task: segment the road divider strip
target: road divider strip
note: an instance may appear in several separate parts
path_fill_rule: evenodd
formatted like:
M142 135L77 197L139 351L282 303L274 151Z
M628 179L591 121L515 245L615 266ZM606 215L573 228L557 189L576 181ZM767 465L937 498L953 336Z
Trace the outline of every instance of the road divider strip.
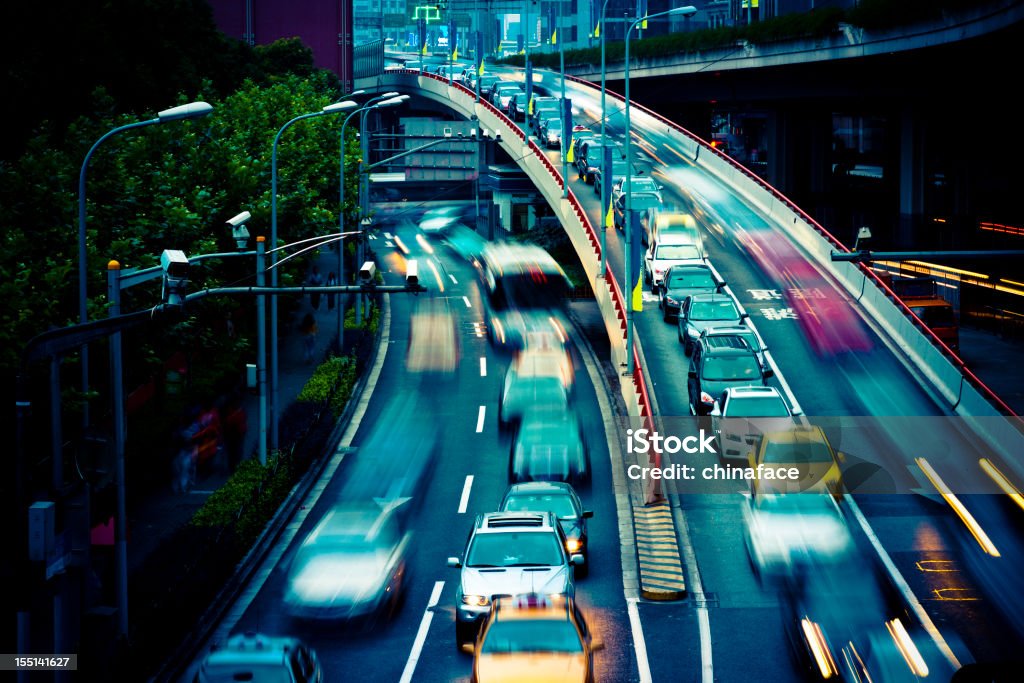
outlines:
M433 588L426 608L419 627L407 662L400 679L400 683L410 683L424 646L434 614L433 610L438 604L445 581L436 581Z
M633 506L633 513L637 553L640 571L640 595L648 600L661 601L681 600L686 596L686 586L675 529L670 508L666 500L657 504L646 506Z

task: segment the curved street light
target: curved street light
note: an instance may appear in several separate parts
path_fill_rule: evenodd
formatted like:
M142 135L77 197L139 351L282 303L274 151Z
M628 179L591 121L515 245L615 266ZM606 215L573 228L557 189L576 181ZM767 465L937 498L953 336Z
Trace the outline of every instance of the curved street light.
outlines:
M283 125L274 138L272 149L272 161L271 231L270 250L271 286L277 286L277 270L272 267L276 261L277 231L277 153L281 136L292 125L302 120L342 112L359 106L356 102L349 100L327 105L319 111L307 113L294 117ZM278 445L278 346L277 323L277 297L271 297L271 385L270 418L271 446L276 449Z
M627 333L626 350L627 374L634 372L633 345L633 280L631 254L632 244L633 222L631 184L632 174L630 104L629 75L629 49L631 32L638 24L652 19L669 16L691 16L698 11L694 6L683 6L637 18L629 26L625 34L625 70L624 74L625 86L625 125L626 141L625 145L626 169L624 190L626 194L624 223L625 227L625 267L623 292L626 298L626 328ZM602 181L607 182L608 178L603 176Z
M117 134L132 129L181 120L198 118L208 114L214 109L211 105L201 100L160 111L155 118L123 125L112 129L95 141L87 153L80 168L78 191L78 217L79 317L81 323L88 322L87 301L87 222L86 181L89 163L93 155L103 142ZM88 344L82 346L81 359L83 396L88 393L89 385L88 358ZM89 427L89 403L86 398L83 405L83 427Z

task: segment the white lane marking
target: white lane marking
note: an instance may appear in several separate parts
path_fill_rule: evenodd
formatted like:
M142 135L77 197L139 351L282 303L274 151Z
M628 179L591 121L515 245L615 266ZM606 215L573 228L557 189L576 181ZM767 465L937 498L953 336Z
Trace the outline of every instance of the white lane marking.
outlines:
M783 391L790 403L793 415L802 415L802 409L797 400L795 395L788 384L776 363L770 351L766 350L764 354L766 361L774 372L776 380L778 381Z
M642 629L636 598L631 598L627 600L627 607L632 633L633 642L636 655L640 683L651 683L652 679L646 647L645 638Z
M476 433L482 433L484 423L486 407L482 405L479 408L477 423L476 428Z
M472 307L472 305L468 297L469 296L463 296L463 299L468 309Z
M487 374L486 357L480 357L480 373L481 377L485 377Z
M959 670L961 665L958 659L910 588L906 581L898 570L851 495L846 495L843 499L849 506L862 529L879 556L890 577L926 631L955 670Z
M461 496L458 512L460 514L466 514L469 499L474 478L474 475L467 475L465 481Z
M709 613L693 546L689 533L688 524L682 509L674 506L672 510L682 547L683 559L689 579L689 591L697 606L698 626L701 645L701 683L714 683L712 648Z
M434 614L432 610L437 604L444 585L444 581L437 581L434 585L428 604L425 610L408 659L399 683L410 683L417 664L419 660Z
M448 274L449 277L453 283L457 285L458 283L457 279L452 274Z

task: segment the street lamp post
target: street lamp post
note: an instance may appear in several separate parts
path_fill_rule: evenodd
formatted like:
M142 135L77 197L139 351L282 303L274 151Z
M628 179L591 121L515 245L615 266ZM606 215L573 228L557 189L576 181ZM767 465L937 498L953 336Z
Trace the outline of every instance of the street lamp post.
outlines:
M277 271L272 267L276 259L274 250L277 245L277 154L280 138L290 126L302 120L341 112L357 106L353 101L331 103L319 111L305 114L295 117L284 124L274 138L272 149L271 241L271 286L277 286ZM271 360L270 364L271 386L269 416L271 446L276 449L278 445L278 346L277 323L277 300L275 296L271 302L270 311Z
M606 140L606 122L607 118L606 105L606 35L607 31L605 15L609 0L604 0L601 11L598 25L601 53L601 133L602 145ZM601 276L605 275L607 266L606 261L606 239L607 227L605 217L610 207L604 206L603 195L608 194L610 202L610 194L603 192L602 197L600 222L602 227L601 232L600 250L601 252L599 272ZM609 170L604 162L608 155L602 155L602 176L603 182L607 182Z
M571 124L571 110L568 116L563 115L563 129L561 139L561 147L563 191L563 199L568 198L568 162L567 158L568 146L571 142L572 138L571 131L571 125L566 130L566 124ZM566 107L565 62L564 47L565 35L558 37L560 60L561 82L561 101L562 107ZM557 36L558 25L561 24L562 12L562 7L560 4L558 17L554 34Z
M93 155L102 143L115 135L128 130L147 126L181 120L199 118L212 112L212 106L205 102L200 101L174 107L159 112L156 118L123 125L110 130L95 142L85 156L80 171L78 189L78 249L79 320L82 324L88 321L87 302L87 253L86 226L87 222L86 181L89 163ZM83 345L81 353L81 372L83 397L88 393L89 379L88 345ZM89 403L86 397L83 407L83 426L88 427L90 422L89 413Z
M624 188L626 193L624 222L625 226L625 271L623 291L626 297L626 355L627 373L631 375L634 370L633 347L633 293L634 285L632 256L633 220L631 182L632 176L629 63L630 34L635 27L643 22L662 17L678 15L691 16L698 10L692 6L684 6L640 17L630 23L625 34L625 60L624 65L625 97L625 142L626 171ZM609 178L602 174L602 182L609 182Z
M355 115L367 108L374 108L376 102L397 97L398 92L391 92L371 99L360 108L347 115L343 123L341 131L341 151L339 192L340 202L339 232L345 232L345 153L346 129L349 122ZM339 296L338 317L337 321L338 329L338 350L340 355L343 349L344 333L344 313L345 307L343 297ZM344 254L344 241L339 239L338 246L338 283L343 283L345 279Z
M370 137L366 127L366 117L370 110L390 106L395 106L409 99L408 95L393 96L397 93L390 93L391 97L378 102L372 107L365 107L361 110L360 121L360 134L361 150L358 181L360 215L364 218L368 216L369 210L369 177L368 173L370 148ZM362 322L363 293L356 293L356 325ZM357 261L362 264L365 234L361 233L357 238Z

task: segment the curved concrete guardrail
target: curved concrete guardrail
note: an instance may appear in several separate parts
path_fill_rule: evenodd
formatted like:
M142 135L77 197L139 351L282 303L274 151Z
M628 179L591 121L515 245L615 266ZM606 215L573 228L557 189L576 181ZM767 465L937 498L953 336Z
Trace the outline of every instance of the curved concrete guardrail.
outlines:
M476 117L482 131L500 136L498 143L533 182L560 221L570 239L591 284L607 330L611 351L611 360L615 367L626 367L625 307L622 292L610 270L600 276L600 238L582 206L570 188L567 199L562 197L563 181L560 171L547 157L541 148L499 110L483 98L477 103L474 91L458 82L450 84L447 78L411 70L394 70L373 78L357 81L356 88L407 91L414 87L421 96L445 104L468 118ZM638 370L631 376L620 376L621 392L630 416L640 418L648 428L654 429L646 376Z
M830 274L882 330L888 342L914 366L949 409L965 419L974 431L1000 450L1006 463L1020 474L1024 474L1024 465L1016 455L1024 451L1023 423L1007 404L966 367L965 362L947 346L868 268L861 264L831 261L831 251L849 252L848 248L794 203L751 171L677 124L634 102L631 106L633 125L639 128L663 130L689 155L695 165L718 179L740 196L766 219L780 227L797 247L823 272ZM575 82L596 89L600 87L582 79L570 77ZM609 97L622 103L625 98L608 90Z

